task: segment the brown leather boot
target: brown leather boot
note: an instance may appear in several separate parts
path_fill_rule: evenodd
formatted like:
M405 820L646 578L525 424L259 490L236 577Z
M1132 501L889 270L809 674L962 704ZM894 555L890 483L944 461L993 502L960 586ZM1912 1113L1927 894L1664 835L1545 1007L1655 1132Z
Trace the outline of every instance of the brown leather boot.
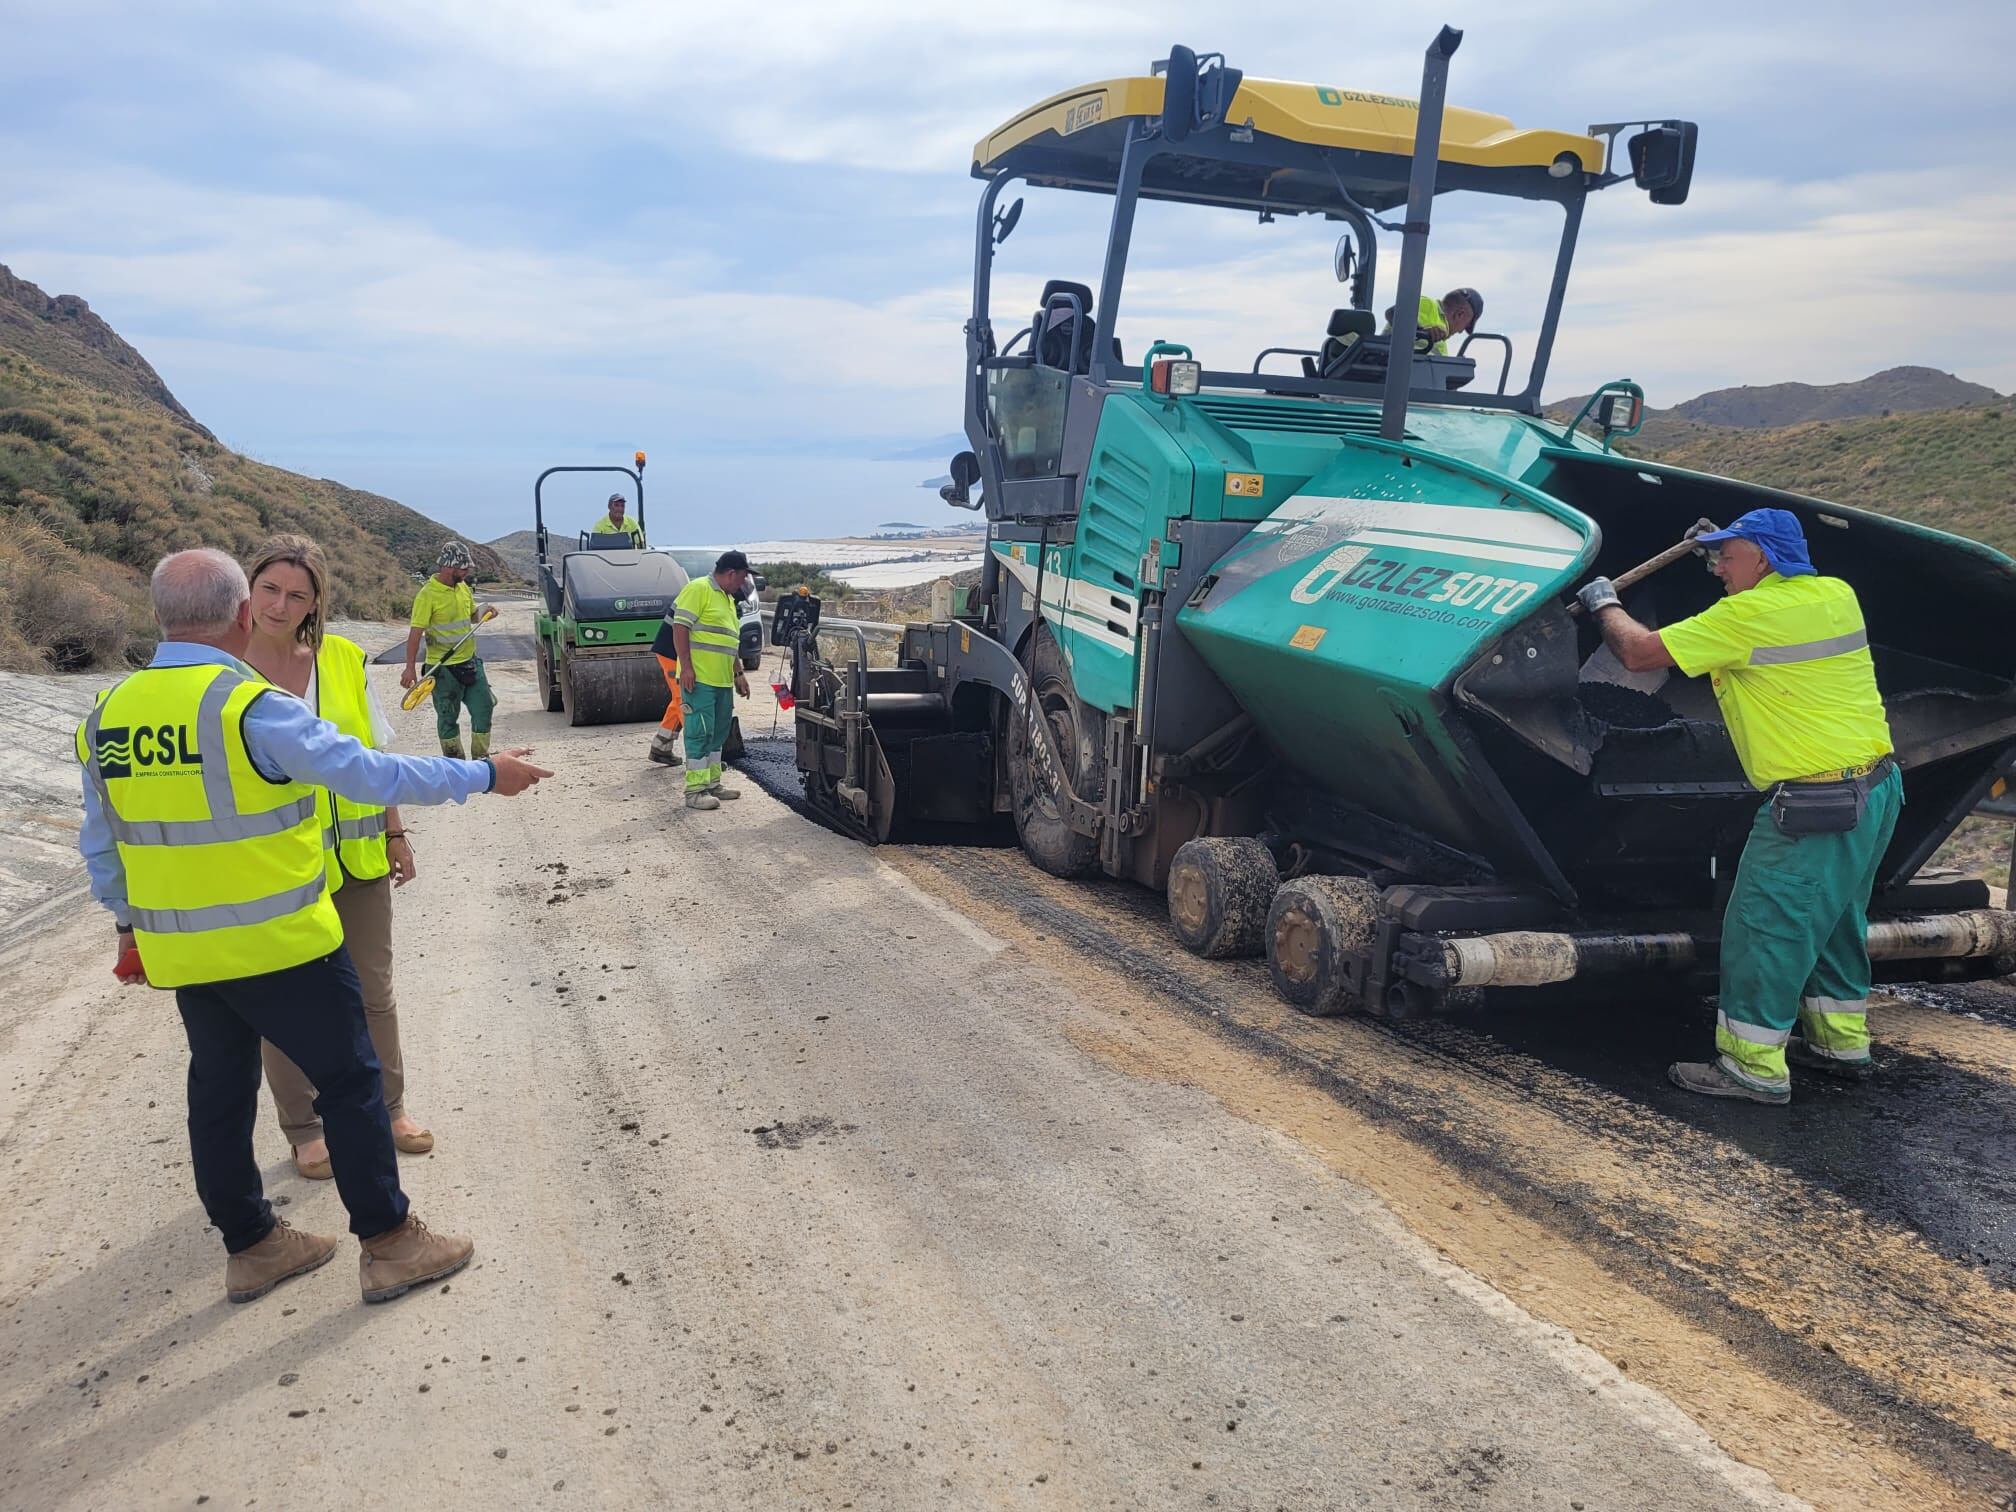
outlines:
M257 1244L228 1256L225 1280L228 1300L233 1304L250 1302L266 1294L282 1281L312 1270L327 1262L336 1251L338 1240L294 1230L285 1220L277 1220L272 1230Z
M363 1300L368 1303L387 1301L400 1296L413 1287L444 1278L464 1267L473 1255L474 1245L471 1238L433 1234L418 1218L409 1214L407 1221L390 1231L361 1241L360 1276Z

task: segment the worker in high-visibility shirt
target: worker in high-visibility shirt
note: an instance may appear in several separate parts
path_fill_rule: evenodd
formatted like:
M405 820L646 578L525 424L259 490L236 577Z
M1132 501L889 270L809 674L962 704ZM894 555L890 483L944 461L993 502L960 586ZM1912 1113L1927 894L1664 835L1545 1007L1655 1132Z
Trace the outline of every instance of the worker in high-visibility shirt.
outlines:
M472 633L476 620L476 608L469 582L474 570L472 554L464 543L450 538L439 548L436 571L416 594L410 617L401 687L411 689L419 678L416 661L424 639L428 664L436 670L432 696L442 754L459 759L463 754L459 714L466 703L471 722L470 756L479 760L488 753L495 700Z
M1866 942L1868 901L1903 803L1903 784L1875 676L1862 609L1850 584L1817 574L1798 518L1781 508L1750 510L1725 529L1697 533L1726 596L1700 614L1654 631L1625 612L1609 579L1592 580L1578 594L1622 664L1633 672L1674 666L1687 676L1707 675L1745 775L1772 799L1760 807L1742 854L1724 917L1716 1060L1670 1066L1674 1083L1698 1094L1780 1104L1790 1101L1789 1063L1843 1080L1864 1080L1872 1070L1867 1012L1872 975Z
M225 553L207 549L172 553L155 567L150 590L162 637L149 664L104 693L75 736L83 773L81 844L93 894L116 918L115 974L124 982L173 989L190 1048L187 1089L191 1158L198 1196L227 1248L226 1297L245 1303L332 1258L337 1241L293 1230L266 1201L254 1149L262 1038L277 1046L313 1081L339 1193L359 1241L363 1300L380 1302L461 1268L474 1252L470 1239L434 1234L411 1213L399 1179L394 1143L359 984L328 889L319 788L370 805L458 803L481 791L515 796L550 774L509 751L480 762L374 752L269 683L240 660L253 634L249 587L242 569Z
M746 555L737 549L720 555L711 577L695 577L679 594L666 618L672 626L679 681L685 704L686 807L703 810L718 809L722 800L740 798L739 790L723 786L724 748L733 717L733 696L749 696L749 688L739 663L740 631L739 597L746 589L751 573Z
M607 500L605 515L597 519L591 529L591 535L626 535L630 545L641 549L645 544L642 524L633 518L627 518L627 501L621 493L612 493Z
M1420 295L1417 316L1416 342L1429 341L1433 355L1448 355L1447 341L1451 336L1471 332L1483 313L1483 299L1475 289L1465 287L1450 291L1439 300L1426 294ZM1391 332L1393 311L1387 311L1387 332Z

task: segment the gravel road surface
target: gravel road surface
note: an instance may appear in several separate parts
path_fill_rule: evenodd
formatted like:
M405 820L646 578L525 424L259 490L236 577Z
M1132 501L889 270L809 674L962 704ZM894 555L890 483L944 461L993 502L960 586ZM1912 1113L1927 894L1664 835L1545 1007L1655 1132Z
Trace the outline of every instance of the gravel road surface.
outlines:
M113 986L104 919L74 891L0 944L0 1204L0 1505L12 1507L1390 1507L1716 1508L1797 1503L1721 1449L1668 1399L1444 1257L1325 1151L1211 1084L1234 1071L1296 1094L1301 1084L1252 1055L1237 1067L1013 917L1012 900L967 908L943 872L910 873L809 823L755 786L716 815L684 811L673 774L644 762L645 726L578 730L534 708L529 664L497 663L502 742L532 744L561 774L526 799L408 815L422 877L399 897L400 986L411 1108L437 1131L437 1153L404 1164L418 1213L477 1237L477 1263L447 1284L381 1308L360 1305L348 1243L336 1263L245 1308L223 1303L220 1249L193 1199L182 1122L183 1043L167 997ZM271 1191L298 1227L342 1232L335 1192L296 1178L266 1108L256 1135ZM408 749L427 748L425 712L398 716Z

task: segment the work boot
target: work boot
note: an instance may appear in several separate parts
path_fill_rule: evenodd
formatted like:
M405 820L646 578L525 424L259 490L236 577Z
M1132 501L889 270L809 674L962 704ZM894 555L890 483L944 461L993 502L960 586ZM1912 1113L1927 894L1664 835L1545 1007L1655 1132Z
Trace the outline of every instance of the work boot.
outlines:
M1852 1082L1862 1082L1870 1079L1874 1070L1873 1059L1866 1055L1858 1059L1840 1059L1825 1054L1814 1048L1803 1037L1795 1036L1787 1042L1786 1053L1788 1062L1836 1079Z
M712 811L721 807L720 800L707 790L695 790L686 795L685 806L689 809Z
M709 787L706 791L717 799L731 801L742 797L740 790L726 787L717 781Z
M453 740L445 740L441 742L442 754L447 757L458 759L466 759L462 742L459 737Z
M360 1274L363 1301L373 1303L390 1300L417 1286L445 1278L464 1267L473 1255L473 1240L459 1236L436 1235L410 1213L404 1223L390 1231L361 1241Z
M1746 1100L1773 1105L1789 1104L1790 1089L1765 1089L1737 1079L1717 1062L1703 1063L1674 1063L1668 1067L1669 1080L1682 1089L1705 1096Z
M490 734L487 730L482 732L472 732L470 741L471 759L476 760L483 760L489 755L490 745Z
M293 1230L285 1220L276 1220L273 1228L257 1244L228 1256L226 1274L227 1299L234 1304L247 1303L265 1295L282 1281L317 1268L327 1262L336 1251L338 1240Z
M680 736L662 731L653 737L649 750L649 757L654 762L674 767L683 765L684 759L679 743Z

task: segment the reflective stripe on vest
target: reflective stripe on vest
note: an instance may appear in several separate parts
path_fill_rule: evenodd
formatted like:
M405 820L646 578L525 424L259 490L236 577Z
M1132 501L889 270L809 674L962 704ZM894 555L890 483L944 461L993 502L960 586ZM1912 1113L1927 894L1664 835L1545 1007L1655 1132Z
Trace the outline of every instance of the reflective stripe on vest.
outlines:
M323 789L325 864L330 892L340 891L347 877L366 882L387 876L390 870L386 836L388 827L383 806L358 803ZM357 644L337 635L327 635L317 653L317 712L343 732L367 746L374 746L365 654Z
M1817 660L1866 649L1868 641L1866 628L1823 639L1788 645L1754 647L1748 662L1756 666L1785 665Z
M75 746L117 844L136 941L151 985L168 988L264 975L330 954L342 944L342 926L326 893L316 789L289 780L271 781L256 769L245 746L242 724L250 705L273 688L233 667L206 664L142 670L104 694L77 732Z
M692 584L684 591L666 618L674 625L687 629L696 681L711 686L729 686L733 683L740 646L739 611L731 598L708 580L696 579L695 583L705 583L705 590L696 595ZM698 598L706 612L736 614L735 624L724 624L717 618L702 618L702 611L691 606Z

